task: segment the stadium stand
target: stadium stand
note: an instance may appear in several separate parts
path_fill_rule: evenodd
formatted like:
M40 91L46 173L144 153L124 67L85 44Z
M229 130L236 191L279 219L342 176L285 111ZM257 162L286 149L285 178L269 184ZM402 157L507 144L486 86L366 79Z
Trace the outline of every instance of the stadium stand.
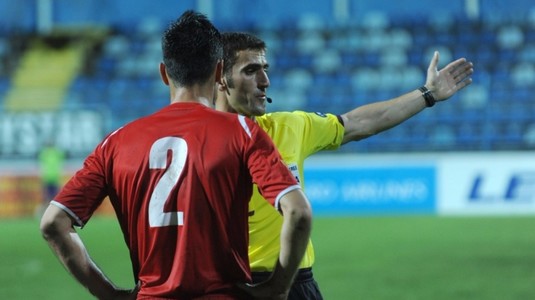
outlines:
M269 48L271 95L274 100L270 110L302 110L342 113L364 103L387 99L409 91L423 83L427 65L433 51L437 48L441 53L441 63L462 56L473 61L477 69L472 86L446 103L441 103L409 120L403 125L363 141L344 146L341 151L379 152L532 150L535 146L535 102L533 95L535 84L535 13L513 19L487 18L473 19L445 15L440 18L412 18L394 17L375 12L365 16L360 22L333 22L309 15L276 25L272 24L246 22L239 30L253 32L265 39ZM109 109L112 117L110 131L137 117L154 111L167 104L167 91L159 79L157 68L160 58L160 33L165 26L164 22L150 17L136 27L115 26L93 52L85 56L85 64L71 80L62 82L67 90L61 104L66 109ZM6 107L10 106L11 93L16 86L17 70L24 66L25 59L21 58L14 69L12 61L2 60L0 67L0 102ZM4 58L15 53L10 38L1 38L0 52ZM221 30L236 30L236 24L221 24Z
M80 65L84 58L83 48L79 44L71 45L64 38L56 39L38 39L32 41L30 46L21 58L20 64L12 76L12 84L5 98L4 108L8 111L17 111L48 110L57 109L62 106L66 91L74 78L78 74Z

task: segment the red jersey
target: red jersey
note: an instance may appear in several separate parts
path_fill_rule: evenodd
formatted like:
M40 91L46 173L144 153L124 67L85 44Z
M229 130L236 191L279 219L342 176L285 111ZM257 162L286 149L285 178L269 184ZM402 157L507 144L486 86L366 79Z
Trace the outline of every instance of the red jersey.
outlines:
M219 112L198 103L172 103L158 112L130 123L107 136L86 159L83 166L64 187L53 202L75 218L79 226L84 225L105 197L109 197L118 217L131 256L135 277L142 283L139 296L186 299L207 295L235 296L240 293L235 287L235 283L251 281L247 250L248 246L248 204L252 191L252 180L257 184L265 198L274 206L282 195L300 186L284 164L268 136L252 121L239 115Z

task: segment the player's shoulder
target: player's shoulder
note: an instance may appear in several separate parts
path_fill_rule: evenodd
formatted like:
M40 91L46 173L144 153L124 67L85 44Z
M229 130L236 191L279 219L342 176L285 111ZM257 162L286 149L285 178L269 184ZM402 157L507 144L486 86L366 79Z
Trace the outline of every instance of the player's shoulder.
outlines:
M209 118L213 121L222 123L227 123L228 125L235 126L238 124L246 124L254 126L254 122L251 119L244 116L236 113L232 113L228 112L218 111L214 109L214 110L211 111L212 116Z
M240 135L244 133L251 138L252 136L259 126L251 119L242 115L234 113L227 112L223 112L214 110L212 113L213 116L210 118L211 122L215 122L217 127L221 130L227 130L234 134ZM235 130L239 128L240 130Z

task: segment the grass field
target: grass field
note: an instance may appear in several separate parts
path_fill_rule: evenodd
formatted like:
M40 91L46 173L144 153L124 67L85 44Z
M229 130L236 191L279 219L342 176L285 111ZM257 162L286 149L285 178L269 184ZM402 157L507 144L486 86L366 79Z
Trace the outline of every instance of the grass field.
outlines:
M314 224L313 239L316 251L315 274L326 300L360 299L437 299L535 299L535 217L447 217L401 216L396 217L317 217ZM59 264L40 236L37 221L32 219L0 220L0 298L5 299L92 299ZM115 219L111 218L96 217L81 232L93 257L117 284L127 287L133 284L125 247Z

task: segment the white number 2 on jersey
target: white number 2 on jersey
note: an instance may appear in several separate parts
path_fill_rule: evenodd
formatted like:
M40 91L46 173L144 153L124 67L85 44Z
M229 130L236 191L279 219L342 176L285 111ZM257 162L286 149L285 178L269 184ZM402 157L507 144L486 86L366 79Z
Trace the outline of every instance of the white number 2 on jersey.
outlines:
M187 143L183 139L175 137L165 137L156 141L151 148L149 158L149 169L166 169L163 175L158 182L151 196L149 204L149 223L150 227L174 226L179 226L183 225L183 212L179 211L171 212L164 212L164 204L167 201L172 190L176 185L183 170L188 152ZM172 156L169 166L167 166L167 157L170 149Z

